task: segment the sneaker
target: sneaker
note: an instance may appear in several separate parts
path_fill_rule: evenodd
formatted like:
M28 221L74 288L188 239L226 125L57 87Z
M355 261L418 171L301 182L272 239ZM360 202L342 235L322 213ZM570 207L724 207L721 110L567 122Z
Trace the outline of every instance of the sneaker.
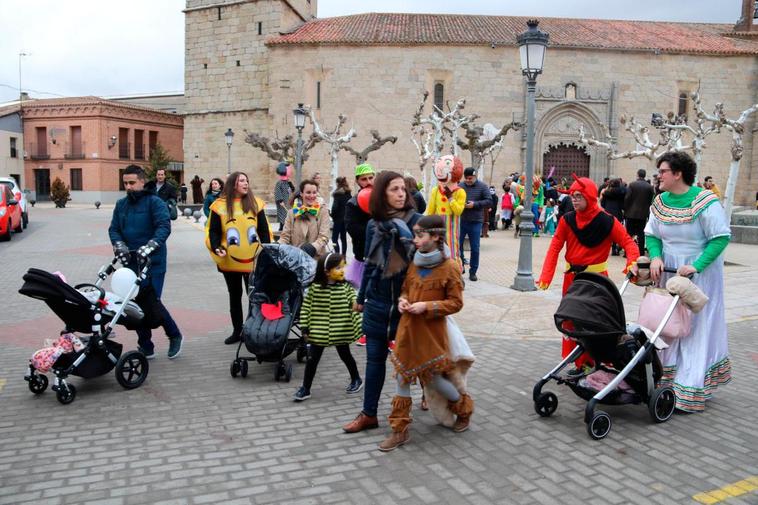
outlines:
M469 279L472 281L478 281L478 277L477 277L476 273L472 272L469 275Z
M142 353L148 360L153 360L155 357L155 353L153 349L149 351L141 347L138 347L138 351Z
M183 337L181 335L174 337L169 337L169 347L167 355L169 359L173 359L179 356L181 352L182 346Z
M360 378L351 382L346 388L346 393L349 394L354 394L360 392L363 388L363 382Z
M361 346L365 346L366 344L366 337L367 336L363 335L356 341L356 345Z
M462 257L462 261L463 265L469 265L469 263L467 259L463 258Z
M293 398L295 402L301 402L306 400L310 398L312 396L311 395L310 391L303 386L301 386L296 392L293 397Z

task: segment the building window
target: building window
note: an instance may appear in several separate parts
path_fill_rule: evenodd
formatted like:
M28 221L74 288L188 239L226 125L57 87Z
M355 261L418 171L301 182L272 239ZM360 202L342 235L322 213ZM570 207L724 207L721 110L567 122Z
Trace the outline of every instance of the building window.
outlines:
M222 8L220 7L221 6L217 7L217 19L220 20L222 19L221 12L222 12Z
M135 159L141 160L145 160L144 137L144 130L139 129L135 129L134 134L134 145Z
M84 158L82 146L82 135L81 126L70 126L70 140L69 151L65 157L69 159L80 159Z
M204 63L203 66L204 69L207 69L208 68L208 64L206 63Z
M680 92L679 96L678 101L677 115L681 117L682 115L686 117L687 113L688 99L688 94L685 92Z
M319 109L321 108L321 81L317 81L316 84L316 108Z
M129 141L129 128L119 128L119 135L118 139L119 145L119 159L130 159L130 155L131 153Z
M257 25L257 27L258 35L262 35L262 22L258 22Z
M152 156L153 151L158 143L158 131L149 131L148 140L148 144L149 148L148 152L148 156Z
M236 65L237 67L241 66L241 64L240 60L236 60Z
M83 189L82 178L82 168L70 168L70 187L72 191L80 191Z
M434 86L434 106L440 111L444 111L444 86L442 82L437 82Z
M17 139L14 137L10 137L10 157L13 158L17 158Z

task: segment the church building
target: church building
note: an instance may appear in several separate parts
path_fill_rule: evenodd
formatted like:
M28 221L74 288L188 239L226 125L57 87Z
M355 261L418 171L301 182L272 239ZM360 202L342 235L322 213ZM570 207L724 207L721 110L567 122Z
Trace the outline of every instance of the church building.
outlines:
M430 93L424 113L430 114L433 103L446 108L465 97L467 114L479 114L478 124L500 125L526 119L526 84L521 72L516 36L527 29L525 17L471 15L371 13L318 19L317 0L186 0L186 30L184 156L186 176L200 175L205 180L224 175L230 153L232 169L249 173L255 192L270 200L276 178L273 162L264 152L244 142L244 130L272 138L296 134L292 111L300 102L312 107L324 131L333 129L340 114L347 116L346 128L354 127L358 135L349 144L359 151L371 143L370 129L399 139L370 154L368 161L380 169L391 169L421 178L416 148L411 141L411 120L425 90ZM637 168L655 169L652 161L642 158L609 161L603 148L587 147L577 141L580 124L589 136L605 141L608 134L620 151L635 150L635 141L620 120L631 117L649 127L653 112L685 114L693 125L695 116L689 94L699 89L703 108L710 113L718 102L724 103L727 116L734 119L758 100L758 13L755 0L744 0L742 11L733 13L737 24L716 24L556 18L540 18L539 28L550 35L543 73L538 77L536 94L535 165L537 174L556 166L556 175L574 172L600 181L611 174L632 181ZM758 112L746 122L736 204L749 204L758 189ZM724 131L708 137L698 174L711 175L722 189L726 184L731 156L732 135ZM508 133L490 181L499 187L507 173L523 170L526 143L525 130ZM331 166L327 144L315 145L304 168L305 176L319 171L327 181ZM344 150L340 155L340 173L350 176L356 159ZM230 127L236 135L228 152L224 134ZM462 151L463 164L471 164L468 152ZM489 167L480 177L490 183ZM656 142L658 133L651 127L651 139Z

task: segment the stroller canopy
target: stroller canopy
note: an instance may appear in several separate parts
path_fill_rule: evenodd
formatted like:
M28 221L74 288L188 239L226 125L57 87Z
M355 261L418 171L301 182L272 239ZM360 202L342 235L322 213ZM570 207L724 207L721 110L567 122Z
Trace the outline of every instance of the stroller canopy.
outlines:
M302 287L308 286L314 279L316 268L316 261L298 247L284 244L264 244L256 260L256 265L253 274L252 284L257 287L268 278L270 281L274 278L288 278L296 282ZM278 286L282 292L292 288L293 286Z
M607 277L598 274L582 272L578 274L562 299L554 316L556 326L559 331L571 337L579 338L584 337L620 335L626 333L625 315L621 296L615 284Z

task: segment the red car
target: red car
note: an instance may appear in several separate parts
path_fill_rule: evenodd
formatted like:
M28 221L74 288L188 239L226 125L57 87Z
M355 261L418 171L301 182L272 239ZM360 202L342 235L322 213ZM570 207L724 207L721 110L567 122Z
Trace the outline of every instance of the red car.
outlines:
M23 231L21 209L19 203L15 198L10 188L6 185L0 183L0 241L6 241L11 240L13 231L19 233Z

